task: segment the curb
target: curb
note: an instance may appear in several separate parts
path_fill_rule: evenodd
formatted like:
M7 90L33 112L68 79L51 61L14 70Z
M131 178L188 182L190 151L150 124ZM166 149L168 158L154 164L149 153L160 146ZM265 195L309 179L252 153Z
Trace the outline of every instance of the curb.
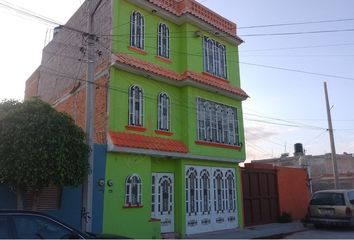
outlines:
M287 236L292 235L292 234L301 232L308 231L308 229L303 229L301 230L293 231L291 232L281 233L265 236L253 238L251 239L281 239L286 237Z

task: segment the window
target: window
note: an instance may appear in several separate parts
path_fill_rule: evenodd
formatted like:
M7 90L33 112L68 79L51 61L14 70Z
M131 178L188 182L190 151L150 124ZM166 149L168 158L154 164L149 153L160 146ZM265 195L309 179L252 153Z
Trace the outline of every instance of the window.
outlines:
M164 24L160 23L158 27L158 56L164 57L165 58L169 58L169 28Z
M215 209L217 213L222 212L223 212L225 208L224 197L225 197L224 192L224 183L222 171L218 169L217 168L214 172L214 179L213 177L214 185L214 209Z
M140 206L142 202L141 200L142 188L141 190L142 186L141 180L139 176L135 174L132 174L126 178L125 185L125 206Z
M143 126L143 93L142 89L138 86L134 85L129 88L129 125L136 126Z
M236 108L217 103L203 99L199 98L197 100L197 108L198 140L211 142L231 145L238 146L240 145L239 140L239 133L237 116L237 112Z
M131 15L130 24L131 22L130 37L130 45L137 48L144 49L144 19L140 12L134 11Z
M211 208L210 197L210 180L209 171L205 169L203 169L200 174L200 187L201 205L201 210L203 214L210 214Z
M227 74L226 53L226 48L224 45L217 42L207 37L204 37L203 49L204 71L225 79L227 78Z
M227 179L225 179L226 201L226 210L227 208L229 212L237 210L236 209L236 202L235 195L236 197L235 188L235 178L233 173L231 170L227 170L225 178Z
M165 92L164 94L163 92L159 94L158 99L158 128L159 130L168 131L170 130L170 101L169 97Z
M48 187L43 187L41 191L38 193L37 206L37 210L56 210L60 209L61 190L62 189L56 186L46 186ZM26 190L23 195L23 198L24 210L30 210L32 209L33 199L34 195L33 190L27 189Z
M354 204L354 191L350 191L349 193L348 191L348 198L350 203L353 204Z
M69 229L55 222L49 220L45 218L34 216L28 216L16 215L12 217L13 221L16 231L17 235L16 237L20 239L32 239L36 238L45 239L67 239L73 237L79 238L79 236L75 236L73 232Z
M189 216L194 215L196 215L198 211L198 186L197 171L193 168L191 168L187 170L186 177L186 211Z

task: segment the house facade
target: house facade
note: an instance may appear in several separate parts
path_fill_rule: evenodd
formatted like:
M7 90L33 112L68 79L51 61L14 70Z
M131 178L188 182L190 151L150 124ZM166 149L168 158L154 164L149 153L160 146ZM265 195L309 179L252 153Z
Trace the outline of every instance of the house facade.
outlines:
M238 46L243 41L236 35L236 25L193 0L115 0L102 2L95 16L94 29L98 40L95 105L95 148L104 149L95 153L93 169L94 181L105 180L103 185L95 186L92 221L99 231L139 238L155 238L164 233L177 233L181 236L197 233L243 227L239 163L245 160L242 102L249 96L240 88L238 57ZM85 51L79 46L85 41L85 37L62 28L44 50L42 64L26 83L26 98L36 95L51 103L59 110L68 112L80 126L84 126L85 73L81 63L67 57L68 52L85 58ZM84 11L87 0L67 24L72 27L85 29L85 18Z

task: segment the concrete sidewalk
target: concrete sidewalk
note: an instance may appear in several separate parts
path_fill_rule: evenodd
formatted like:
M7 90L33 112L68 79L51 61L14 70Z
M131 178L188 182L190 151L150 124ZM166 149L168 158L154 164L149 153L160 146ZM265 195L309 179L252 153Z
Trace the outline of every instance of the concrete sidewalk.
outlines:
M199 234L195 234L187 236L186 238L195 239L243 239L266 238L280 238L285 235L291 234L291 233L303 231L307 230L300 221L295 221L290 223L274 223L268 224L249 227L245 227L243 230L237 229L227 230L211 232Z

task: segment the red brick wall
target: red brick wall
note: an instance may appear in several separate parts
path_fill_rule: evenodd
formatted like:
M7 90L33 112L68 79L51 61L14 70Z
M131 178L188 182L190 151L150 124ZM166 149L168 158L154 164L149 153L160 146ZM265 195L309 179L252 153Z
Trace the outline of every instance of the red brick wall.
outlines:
M285 167L276 167L277 171L278 184L280 213L285 212L289 213L295 219L300 219L304 218L307 212L307 206L310 198L310 194L307 186L308 180L307 173L306 169Z
M108 89L106 87L107 77L104 76L97 80L96 92L95 97L95 126L94 130L95 134L94 138L94 142L100 144L106 144L106 135L107 113L106 109L107 107L107 101L106 101ZM83 129L85 129L85 115L86 93L86 86L80 88L66 99L57 104L55 107L58 111L67 112L75 121L75 123Z

